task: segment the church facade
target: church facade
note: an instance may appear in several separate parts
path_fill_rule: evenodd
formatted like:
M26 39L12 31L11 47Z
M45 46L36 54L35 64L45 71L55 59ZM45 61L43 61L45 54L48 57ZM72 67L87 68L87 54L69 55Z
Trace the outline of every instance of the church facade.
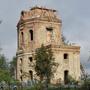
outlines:
M80 80L80 46L67 45L63 43L61 32L62 23L61 19L57 16L56 10L40 7L34 7L27 11L22 11L21 14L20 19L17 25L17 39L18 43L17 50L16 56L17 54L17 69L16 78L20 81L28 82L26 81L31 80L32 80L36 78L35 69L34 71L33 65L35 62L33 56L35 53L35 51L38 47L39 49L41 45L44 44L44 46L46 46L50 45L52 49L52 50L55 60L59 65L54 75L54 78L52 78L52 81L55 83L61 82L66 83L69 75L73 78L78 81Z

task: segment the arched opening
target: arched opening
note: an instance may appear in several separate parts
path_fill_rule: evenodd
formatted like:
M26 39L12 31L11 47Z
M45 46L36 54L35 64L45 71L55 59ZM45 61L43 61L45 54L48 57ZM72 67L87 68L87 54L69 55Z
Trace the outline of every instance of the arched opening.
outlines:
M47 33L47 42L49 42L49 44L52 40L53 28L51 27L47 28L46 27Z
M33 81L33 71L30 70L29 73L31 81L32 79Z
M33 30L31 30L29 31L30 35L30 39L32 42L33 38Z
M22 58L20 58L20 64L22 64Z
M68 54L66 53L64 53L64 57L63 55L64 59L68 59Z
M32 57L29 57L29 61L32 62L33 61Z
M68 84L68 78L69 76L68 75L69 71L67 70L65 70L64 73L64 83L67 84Z
M20 71L21 75L22 73L22 68Z
M21 38L22 42L21 40L23 46L24 42L24 34L25 33L21 32Z
M23 12L22 10L21 15L24 16L24 11Z
M21 82L23 81L22 75L20 78Z

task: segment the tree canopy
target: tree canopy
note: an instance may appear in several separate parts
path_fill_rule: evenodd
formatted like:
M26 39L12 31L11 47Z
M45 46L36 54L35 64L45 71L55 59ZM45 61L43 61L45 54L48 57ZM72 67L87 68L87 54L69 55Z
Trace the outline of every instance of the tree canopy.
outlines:
M10 73L12 77L15 76L15 72L17 63L17 60L15 56L14 56L11 62L10 63Z
M8 66L6 57L2 54L0 54L0 69L8 69Z
M7 60L8 59L4 56L5 55L0 53L0 82L5 81L5 82L9 82L11 78L10 75L8 64Z
M45 79L49 81L50 81L51 78L54 74L55 66L56 68L57 64L55 61L52 50L50 49L52 48L48 48L43 45L41 45L41 47L36 50L35 56L36 66L35 64L35 69L37 76L39 76L41 81Z

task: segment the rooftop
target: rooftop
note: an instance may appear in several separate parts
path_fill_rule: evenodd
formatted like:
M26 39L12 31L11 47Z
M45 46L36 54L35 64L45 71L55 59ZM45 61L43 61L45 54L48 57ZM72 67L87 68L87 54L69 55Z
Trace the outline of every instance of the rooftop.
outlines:
M56 10L52 9L48 9L48 8L35 6L36 7L32 7L30 10L40 9L43 10L51 11L56 12Z

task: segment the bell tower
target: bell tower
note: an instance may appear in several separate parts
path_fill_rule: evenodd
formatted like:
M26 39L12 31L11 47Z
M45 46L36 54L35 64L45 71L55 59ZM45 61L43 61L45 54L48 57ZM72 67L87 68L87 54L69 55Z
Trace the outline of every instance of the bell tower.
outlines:
M56 82L61 81L67 83L67 79L68 75L70 75L77 80L79 80L80 76L80 48L79 46L65 45L62 41L61 32L62 22L60 18L59 19L56 13L58 12L56 10L44 8L42 7L34 7L27 11L22 11L21 14L20 19L17 25L17 39L18 43L17 52L17 75L16 75L18 80L21 81L27 82L29 80L33 80L35 76L35 71L33 67L34 60L33 55L35 54L35 50L41 46L43 43L44 45L45 46L50 45L52 49L55 59L55 60L59 65L55 74L55 78L53 78L53 82L58 83Z
M36 48L38 48L42 45L40 44L49 45L53 44L56 45L60 45L62 44L61 35L61 27L62 23L60 19L58 18L56 14L56 10L44 8L42 7L34 7L32 8L28 11L23 11L21 12L21 16L17 26L18 43L17 56L17 77L20 81L21 78L21 81L25 79L22 77L21 77L24 71L26 71L28 73L30 70L28 66L27 65L31 56L33 59L32 55ZM20 63L21 61L21 66L19 65ZM21 70L19 69L22 68ZM28 67L28 71L27 69ZM21 71L23 72L20 72Z
M28 11L22 11L21 13L21 17L19 22L17 26L18 28L18 47L19 51L21 49L27 50L27 49L29 50L34 49L41 46L41 44L45 44L45 45L49 44L53 44L51 43L59 45L62 44L61 35L61 25L62 25L61 21L56 15L56 10L49 9L37 7L34 7L32 8Z

